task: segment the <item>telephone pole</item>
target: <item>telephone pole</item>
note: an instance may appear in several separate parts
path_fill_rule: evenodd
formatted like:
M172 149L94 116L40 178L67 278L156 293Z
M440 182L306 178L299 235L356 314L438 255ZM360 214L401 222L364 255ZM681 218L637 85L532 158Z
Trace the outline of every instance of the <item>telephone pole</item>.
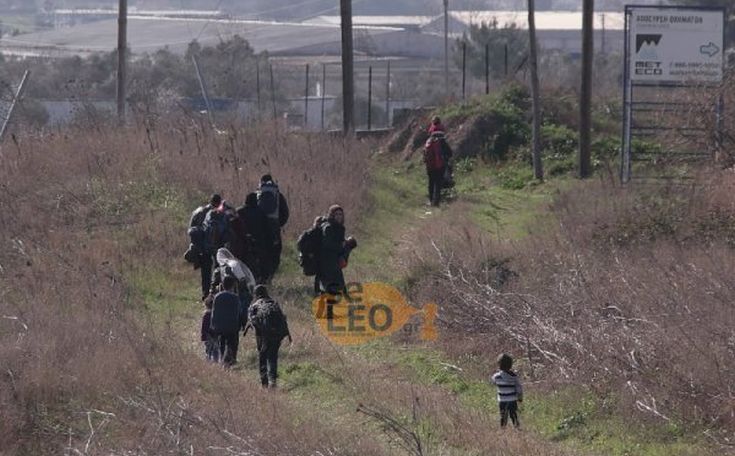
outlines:
M126 66L127 42L127 0L119 0L118 31L118 48L117 46L118 58L117 85L117 112L119 121L124 123L125 117L126 81L126 74L127 70Z
M582 81L580 95L579 147L579 178L586 178L591 176L591 114L592 80L594 44L593 28L594 0L583 0L582 61Z
M445 90L445 97L449 98L450 91L449 80L449 31L448 33L449 25L449 21L448 8L449 10L448 0L443 0L444 10L444 68Z
M537 41L535 19L535 0L528 0L528 20L529 42L529 52L531 79L532 105L532 158L535 178L540 181L543 180L543 169L541 153L541 117L540 94L540 87L538 69L538 62Z
M342 74L343 96L343 132L346 134L354 129L354 101L353 50L352 17L352 0L340 0L341 26L342 56Z

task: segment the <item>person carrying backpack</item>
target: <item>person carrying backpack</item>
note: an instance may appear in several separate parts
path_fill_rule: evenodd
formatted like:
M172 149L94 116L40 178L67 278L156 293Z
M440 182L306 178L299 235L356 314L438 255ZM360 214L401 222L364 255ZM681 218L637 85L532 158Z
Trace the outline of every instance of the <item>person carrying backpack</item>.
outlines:
M234 214L233 208L228 205L225 200L219 206L211 209L207 214L203 222L204 240L205 250L214 254L221 248L225 246L228 242L229 226L230 221Z
M239 220L239 226L237 232L238 237L246 244L246 251L243 260L254 274L257 283L262 283L266 281L264 266L267 262L266 256L269 252L268 247L274 244L273 234L266 216L258 206L257 201L257 194L253 192L247 195L245 205L237 209L237 217Z
M223 290L214 296L210 321L210 328L213 334L217 335L219 342L219 358L224 363L225 367L229 367L233 365L237 362L237 354L239 342L239 331L241 327L241 310L240 299L236 292L237 280L231 276L227 276L223 278L222 286Z
M270 174L266 174L261 177L257 195L257 204L268 220L272 237L272 243L266 246L266 251L264 257L265 261L263 265L264 274L268 283L279 267L282 248L281 228L288 222L289 216L289 210L286 198L280 191L278 185Z
M322 231L322 226L328 219L323 216L317 216L314 221L311 227L304 231L299 237L297 241L297 250L299 254L298 262L302 269L303 274L307 276L314 276L314 293L316 297L320 294L320 290L318 277L319 267L319 256L321 248Z
M315 290L321 293L337 294L345 291L345 279L342 271L347 265L350 253L357 245L356 239L350 237L345 240L345 217L343 208L338 205L334 205L329 208L327 220L321 224L321 243L318 256L318 271L315 279L316 283Z
M269 296L266 285L258 285L255 289L255 296L257 300L250 306L248 314L248 323L245 330L245 335L250 327L254 328L256 336L256 345L259 355L259 370L262 387L276 388L278 353L283 339L287 337L291 345L293 341L288 326L287 319L279 304Z
M444 179L452 152L447 143L443 132L435 130L425 144L424 151L424 164L425 162L428 178L428 191L429 200L428 204L432 206L438 206L441 198L441 191L444 186Z
M207 297L210 289L213 263L214 262L213 253L208 251L205 240L205 232L204 223L207 216L212 209L219 207L222 203L222 198L220 194L213 194L208 204L200 207L193 211L190 219L188 233L190 240L190 245L184 257L187 261L193 264L195 269L199 267L201 274L201 280L202 300Z

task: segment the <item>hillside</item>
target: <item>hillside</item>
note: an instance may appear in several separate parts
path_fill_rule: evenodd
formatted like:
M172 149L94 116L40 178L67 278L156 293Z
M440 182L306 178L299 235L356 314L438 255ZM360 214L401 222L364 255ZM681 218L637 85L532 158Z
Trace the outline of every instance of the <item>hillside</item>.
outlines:
M427 211L423 165L406 138L417 133L408 126L401 149L367 141L289 134L267 127L230 129L222 136L190 119L162 119L120 129L102 122L41 137L20 134L2 150L0 212L7 215L0 253L0 366L0 409L0 447L9 454L25 454L502 455L731 455L733 415L732 280L735 210L731 200L733 173L702 168L693 185L637 183L621 189L609 177L604 146L599 146L597 178L581 183L568 175L575 138L563 107L548 114L546 147L551 171L546 183L532 183L527 170L526 96L515 86L498 95L442 109L456 150L469 137L483 146L456 162L456 187L448 194L449 204ZM278 179L292 207L283 266L272 287L291 323L295 344L282 348L280 389L260 390L252 336L241 339L240 365L228 372L203 360L198 334L202 307L198 300L198 274L181 257L188 242L184 229L190 212L216 190L237 204L267 170ZM337 345L317 327L311 307L311 282L298 269L293 244L297 235L335 201L345 207L348 232L359 239L346 273L350 281L381 282L396 288L414 305L437 303L437 341L422 341L402 332L353 347ZM526 386L520 433L498 430L495 392L487 382L498 353L511 352ZM603 140L606 116L595 117Z

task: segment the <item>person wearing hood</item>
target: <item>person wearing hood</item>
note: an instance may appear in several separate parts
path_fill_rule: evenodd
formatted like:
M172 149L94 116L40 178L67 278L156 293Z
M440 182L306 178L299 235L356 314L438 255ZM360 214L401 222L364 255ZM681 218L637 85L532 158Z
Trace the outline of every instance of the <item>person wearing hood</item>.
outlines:
M321 226L322 234L322 241L319 258L319 269L315 279L321 293L337 294L345 291L346 284L342 270L347 266L350 253L358 244L353 237L345 238L345 216L343 208L338 205L334 205L329 208L327 219Z

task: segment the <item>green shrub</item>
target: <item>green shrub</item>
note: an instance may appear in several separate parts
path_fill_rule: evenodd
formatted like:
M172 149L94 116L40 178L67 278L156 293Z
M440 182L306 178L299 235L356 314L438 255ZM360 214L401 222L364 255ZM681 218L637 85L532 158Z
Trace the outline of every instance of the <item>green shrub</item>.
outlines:
M495 133L490 139L484 149L484 158L493 160L502 161L507 159L512 148L524 145L528 143L530 136L530 129L522 110L513 104L506 101L497 101L490 109L488 117L488 129L493 127L497 129Z
M530 182L534 179L533 170L528 166L524 164L514 164L503 167L499 170L497 175L498 183L502 188L513 190L523 189Z
M562 160L575 155L578 145L578 134L569 128L563 125L546 124L541 127L541 135L544 158L552 160Z

